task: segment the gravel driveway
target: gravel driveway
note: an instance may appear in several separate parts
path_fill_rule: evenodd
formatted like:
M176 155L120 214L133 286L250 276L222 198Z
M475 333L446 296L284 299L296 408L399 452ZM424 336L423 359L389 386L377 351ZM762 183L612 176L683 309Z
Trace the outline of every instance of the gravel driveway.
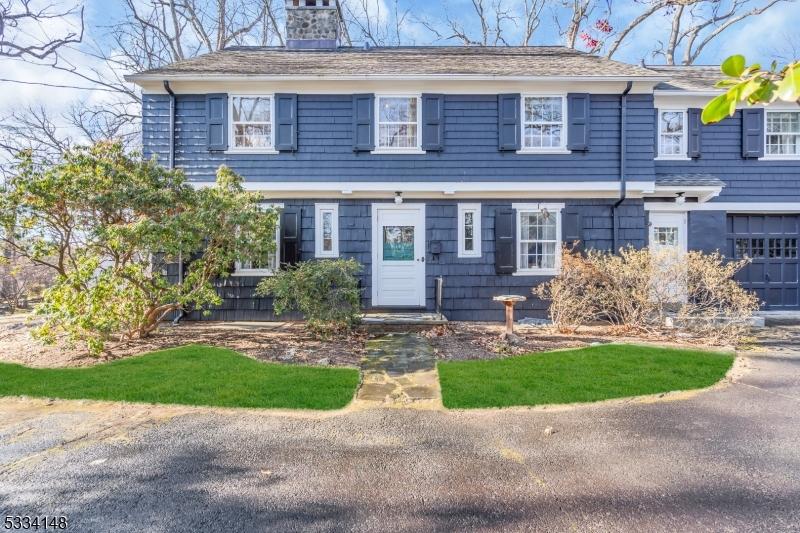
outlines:
M733 384L702 393L673 396L667 401L620 402L574 408L456 412L384 409L313 415L4 399L0 401L0 507L3 515L67 515L71 531L288 531L347 530L370 531L470 530L687 531L800 531L800 329L785 328L769 344L769 352L752 354L747 372ZM550 436L543 432L548 425L558 430Z

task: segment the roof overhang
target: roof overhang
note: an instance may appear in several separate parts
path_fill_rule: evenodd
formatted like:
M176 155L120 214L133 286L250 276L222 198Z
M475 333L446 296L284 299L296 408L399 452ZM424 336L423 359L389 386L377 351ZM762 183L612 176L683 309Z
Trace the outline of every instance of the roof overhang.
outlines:
M133 83L171 81L219 81L242 82L305 81L358 81L373 80L380 81L413 80L481 81L512 81L535 82L551 81L624 82L630 81L647 82L660 82L670 79L662 76L519 76L472 74L380 74L334 75L325 74L313 75L257 75L206 73L172 74L132 74L124 76L125 80Z
M704 203L718 196L722 192L723 186L719 185L656 185L653 193L645 196L648 197L658 197L677 198L680 196L691 198L696 198L698 203Z

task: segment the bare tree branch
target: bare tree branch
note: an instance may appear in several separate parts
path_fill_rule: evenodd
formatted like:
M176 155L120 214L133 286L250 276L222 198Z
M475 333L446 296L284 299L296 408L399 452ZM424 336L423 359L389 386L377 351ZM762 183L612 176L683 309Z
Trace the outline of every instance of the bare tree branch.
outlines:
M40 9L32 9L30 0L1 0L0 5L0 57L42 60L54 55L60 49L69 45L81 43L84 33L84 8L76 6L66 10L55 10L53 5L48 4ZM51 36L44 28L44 23L55 19L68 20L73 20L79 27L73 31L66 31L64 35L57 37Z

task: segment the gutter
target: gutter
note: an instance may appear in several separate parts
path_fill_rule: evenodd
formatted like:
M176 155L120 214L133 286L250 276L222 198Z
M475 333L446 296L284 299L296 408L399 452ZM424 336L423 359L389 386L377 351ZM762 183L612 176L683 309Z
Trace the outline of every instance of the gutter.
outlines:
M633 82L629 80L624 90L621 95L621 117L620 140L619 187L619 198L617 202L613 204L611 209L613 222L613 249L614 253L618 253L619 233L619 222L617 214L617 209L625 200L627 196L626 171L626 162L627 148L626 137L627 115L627 96L632 88Z
M170 170L174 169L175 161L175 122L176 100L175 94L171 87L168 80L163 80L164 88L170 96L169 115L169 146L168 167ZM184 274L183 271L183 264L182 251L179 249L178 258L178 284L183 283ZM173 320L171 325L177 326L179 322L185 315L185 311L181 309Z

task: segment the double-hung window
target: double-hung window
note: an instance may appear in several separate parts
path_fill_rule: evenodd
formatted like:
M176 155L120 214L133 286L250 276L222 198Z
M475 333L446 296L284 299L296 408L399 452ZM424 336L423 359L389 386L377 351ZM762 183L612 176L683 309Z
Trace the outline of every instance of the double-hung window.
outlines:
M684 110L659 110L658 115L658 157L663 158L677 158L682 159L687 157L687 139L686 132L687 112Z
M238 276L271 276L279 269L280 261L280 216L278 216L276 221L275 236L275 241L276 245L274 251L269 253L266 258L260 261L243 261L235 263L235 269L233 275ZM282 209L284 204L271 204L262 206L265 208Z
M338 235L338 204L333 203L331 204L315 204L315 256L319 258L334 258L339 256Z
M566 98L562 96L523 96L522 100L523 112L523 138L522 151L541 152L566 150L566 130L565 126L566 114Z
M231 104L229 110L231 139L229 151L255 151L270 152L274 151L273 102L272 96L232 95L229 99Z
M376 97L377 117L376 151L387 152L421 152L420 135L420 96L384 96L380 95Z
M481 256L481 204L458 204L458 257L464 258Z
M517 214L517 241L518 245L517 262L517 272L523 274L556 274L560 266L561 242L561 204L515 204L514 208Z
M765 152L767 156L800 157L800 111L781 110L777 111L768 111L766 113L766 126L765 130L766 140L765 144L766 148Z

